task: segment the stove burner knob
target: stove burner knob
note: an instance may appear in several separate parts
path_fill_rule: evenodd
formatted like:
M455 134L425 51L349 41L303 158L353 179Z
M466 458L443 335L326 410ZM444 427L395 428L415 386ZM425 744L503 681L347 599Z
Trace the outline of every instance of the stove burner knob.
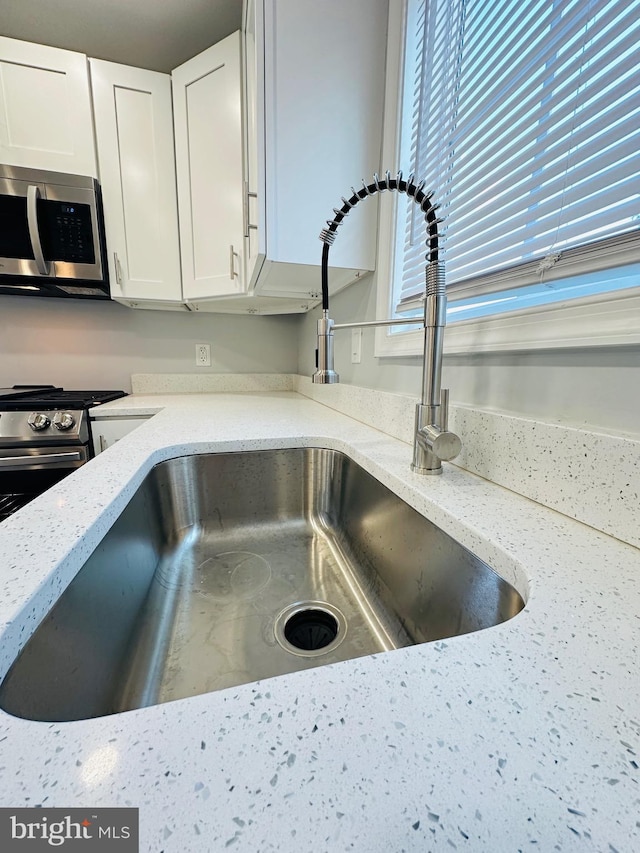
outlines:
M53 425L57 430L63 431L71 429L75 424L75 420L73 416L70 412L57 412L54 416L53 421Z
M50 419L43 413L32 412L28 418L28 423L32 430L39 431L46 429L50 424Z

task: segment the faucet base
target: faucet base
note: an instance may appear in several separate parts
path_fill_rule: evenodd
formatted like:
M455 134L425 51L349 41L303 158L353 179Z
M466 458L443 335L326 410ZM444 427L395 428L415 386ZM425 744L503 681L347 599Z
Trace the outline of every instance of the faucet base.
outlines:
M413 472L421 474L442 474L442 461L449 461L457 457L461 449L461 443L459 437L448 430L448 391L443 391L443 403L439 405L433 405L417 404L416 409L413 457L411 468Z
M339 374L333 370L318 370L312 375L312 384L334 384L339 383Z
M442 474L443 469L441 464L438 468L426 468L412 463L410 467L412 472L417 473L423 475L437 475Z

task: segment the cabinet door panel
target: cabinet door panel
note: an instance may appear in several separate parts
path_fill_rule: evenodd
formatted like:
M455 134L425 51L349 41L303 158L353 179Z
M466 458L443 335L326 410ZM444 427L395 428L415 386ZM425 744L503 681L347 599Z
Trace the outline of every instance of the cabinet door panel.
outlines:
M149 416L139 416L141 417L121 418L104 418L91 421L92 441L94 454L97 455L105 450L110 446L124 437L147 420Z
M244 291L241 263L244 236L242 203L243 168L240 77L240 41L237 32L173 71L174 113L183 279L183 293L186 300L236 294Z
M182 297L180 272L170 76L164 74L96 60L90 60L100 171L103 187L105 218L113 297L119 299L180 301Z
M385 75L386 29L388 6L385 0L322 0L264 0L266 185L267 257L272 261L316 265L321 262L318 234L343 195L348 196L350 188L379 170ZM331 251L331 266L375 269L377 202L369 200L346 220Z
M322 248L317 236L343 195L349 195L351 186L381 170L380 155L382 140L388 0L263 0L246 0L244 22L246 169L250 188L258 197L249 199L249 222L258 226L246 236L247 278L251 293L261 297L291 298L299 294L301 306L319 299ZM330 256L329 290L334 293L358 279L366 271L375 269L378 203L374 198L345 220Z
M97 176L86 56L82 54L0 37L0 161L5 164L93 176Z

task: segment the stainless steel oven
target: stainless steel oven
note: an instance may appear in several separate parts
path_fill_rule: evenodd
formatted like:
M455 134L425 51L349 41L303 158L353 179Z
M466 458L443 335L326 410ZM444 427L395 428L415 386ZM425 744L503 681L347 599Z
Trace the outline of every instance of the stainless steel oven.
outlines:
M9 389L0 389L0 522L89 460L93 456L88 411L90 407L125 395L124 391L68 391L50 386L16 386Z

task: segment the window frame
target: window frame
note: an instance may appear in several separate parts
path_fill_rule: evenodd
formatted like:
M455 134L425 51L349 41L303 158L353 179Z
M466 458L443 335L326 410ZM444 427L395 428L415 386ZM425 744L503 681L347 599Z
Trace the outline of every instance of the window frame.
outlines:
M460 354L491 352L516 352L555 349L630 346L640 345L640 273L637 287L571 299L542 306L523 308L494 315L448 323L444 338L444 354ZM389 11L384 125L382 147L382 165L399 163L401 155L400 133L402 100L404 87L403 72L405 52L405 31L409 0L390 0ZM376 316L378 320L394 316L393 289L396 259L395 248L397 193L391 193L381 200L379 215L379 234L377 264ZM374 355L378 357L404 357L422 354L424 334L419 330L399 333L388 326L376 329Z

